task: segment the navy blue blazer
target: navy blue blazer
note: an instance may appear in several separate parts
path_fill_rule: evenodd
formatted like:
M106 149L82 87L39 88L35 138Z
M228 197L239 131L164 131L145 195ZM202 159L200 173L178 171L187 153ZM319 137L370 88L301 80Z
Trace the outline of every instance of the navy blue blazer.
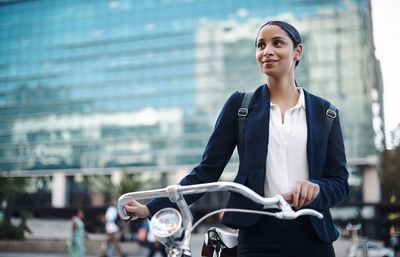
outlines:
M309 208L315 209L324 215L322 221L311 216L311 222L314 229L321 241L328 243L332 242L338 238L339 234L333 222L329 208L337 205L346 199L349 191L348 176L343 138L338 111L329 134L325 114L330 105L328 101L313 95L304 90L305 97L307 128L307 153L310 181L320 186L320 192ZM234 181L247 186L264 197L264 187L266 175L266 159L268 152L270 109L270 93L267 86L263 85L255 91L249 106L249 112L245 124L243 150L239 153L240 159L239 170ZM183 178L179 184L185 185L214 182L219 179L237 144L237 112L240 107L244 93L234 92L225 104L218 118L213 132L205 149L201 163L192 170L190 174ZM226 212L223 217L222 223L228 226L238 228L250 226L256 223L261 215ZM232 193L227 204L227 208L248 208L260 211L263 207L238 194ZM151 201L147 205L152 214L165 207L176 207L166 198L159 198ZM200 198L202 194L184 197L189 205Z

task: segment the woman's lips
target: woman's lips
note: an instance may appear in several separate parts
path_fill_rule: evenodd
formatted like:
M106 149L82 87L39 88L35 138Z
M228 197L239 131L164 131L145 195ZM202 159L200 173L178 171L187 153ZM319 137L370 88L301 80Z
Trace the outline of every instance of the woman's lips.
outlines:
M264 63L263 64L269 65L273 64L277 62L277 60L266 60L262 62Z

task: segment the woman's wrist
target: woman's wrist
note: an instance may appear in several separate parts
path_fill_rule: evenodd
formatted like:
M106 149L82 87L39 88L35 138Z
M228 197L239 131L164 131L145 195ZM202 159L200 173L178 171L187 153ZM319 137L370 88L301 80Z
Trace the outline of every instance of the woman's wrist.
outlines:
M145 205L144 204L145 210L145 217L151 217L151 213L149 208Z

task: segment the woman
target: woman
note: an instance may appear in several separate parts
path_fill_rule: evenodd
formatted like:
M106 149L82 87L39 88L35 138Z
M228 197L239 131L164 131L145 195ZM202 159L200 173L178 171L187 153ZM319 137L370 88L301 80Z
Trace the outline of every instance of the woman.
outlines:
M314 209L324 214L323 220L307 216L292 220L280 220L266 216L235 213L225 213L222 223L228 226L239 228L238 256L335 256L331 242L337 239L339 234L332 220L329 209L346 199L349 190L342 131L337 111L330 115L333 120L330 127L326 121L327 111L331 103L296 86L294 74L295 68L302 57L303 47L299 33L294 27L287 23L279 21L269 21L261 27L256 38L256 59L261 72L266 75L266 84L256 89L249 105L244 132L244 145L239 151L240 160L239 171L234 181L245 185L261 195L270 196L280 194L297 209L305 207ZM236 91L227 101L220 114L213 132L205 150L202 161L194 170L179 183L185 185L217 181L237 144L237 116L244 94ZM126 210L132 214L141 217L146 217L167 206L174 206L166 199L155 199L145 206L133 201L126 203ZM229 200L227 208L247 208L259 210L263 207L233 193ZM199 196L185 197L189 204L198 199Z
M68 250L69 254L69 256L74 257L81 257L85 256L85 250L86 252L85 243L84 241L87 237L83 221L84 217L84 213L83 210L79 209L78 210L76 214L72 219L72 237L71 244Z

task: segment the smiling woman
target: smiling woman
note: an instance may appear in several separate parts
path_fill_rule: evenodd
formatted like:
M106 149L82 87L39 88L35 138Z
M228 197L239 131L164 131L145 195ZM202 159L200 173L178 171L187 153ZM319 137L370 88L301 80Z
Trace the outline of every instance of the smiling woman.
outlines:
M238 253L239 257L250 256L335 256L332 242L337 239L339 234L332 220L329 209L346 199L349 189L343 140L338 111L328 101L313 95L296 85L294 70L302 57L303 47L299 32L290 24L280 21L271 21L263 25L257 33L256 44L256 58L260 71L265 74L267 83L256 89L250 101L244 127L243 146L238 149L240 160L239 170L235 182L243 184L263 196L281 195L296 209L307 207L323 212L324 218L320 220L308 217L304 217L293 220L279 220L272 217L259 215L227 212L223 215L222 223L230 227L239 228L238 245ZM218 181L239 140L237 128L238 120L238 112L244 97L244 93L234 92L227 101L220 114L203 156L202 162L180 181L181 186ZM131 216L147 217L166 207L176 207L165 198L161 198L144 205L132 200L126 202L125 209ZM230 208L261 210L264 206L255 204L236 194L232 194L227 205ZM201 195L185 197L189 205L197 200Z
M268 76L268 80L280 79L285 76L286 73L290 73L288 78L294 81L294 70L298 63L302 55L302 46L301 41L294 40L289 35L294 34L288 32L281 27L282 22L277 21L275 22L268 22L259 30L256 45L256 58L261 71ZM268 85L274 84L272 80Z
M261 36L260 38L260 33L266 25L275 25L277 26L286 33L283 37L278 36L277 39L281 39L286 40L288 36L293 44L293 49L300 45L302 49L302 43L300 35L296 29L291 25L287 23L279 21L270 21L261 26L261 27L257 35L256 41L255 44L256 48L258 48L262 46L258 44L259 40L264 41L264 40ZM297 66L299 62L299 60L297 60L295 66Z

